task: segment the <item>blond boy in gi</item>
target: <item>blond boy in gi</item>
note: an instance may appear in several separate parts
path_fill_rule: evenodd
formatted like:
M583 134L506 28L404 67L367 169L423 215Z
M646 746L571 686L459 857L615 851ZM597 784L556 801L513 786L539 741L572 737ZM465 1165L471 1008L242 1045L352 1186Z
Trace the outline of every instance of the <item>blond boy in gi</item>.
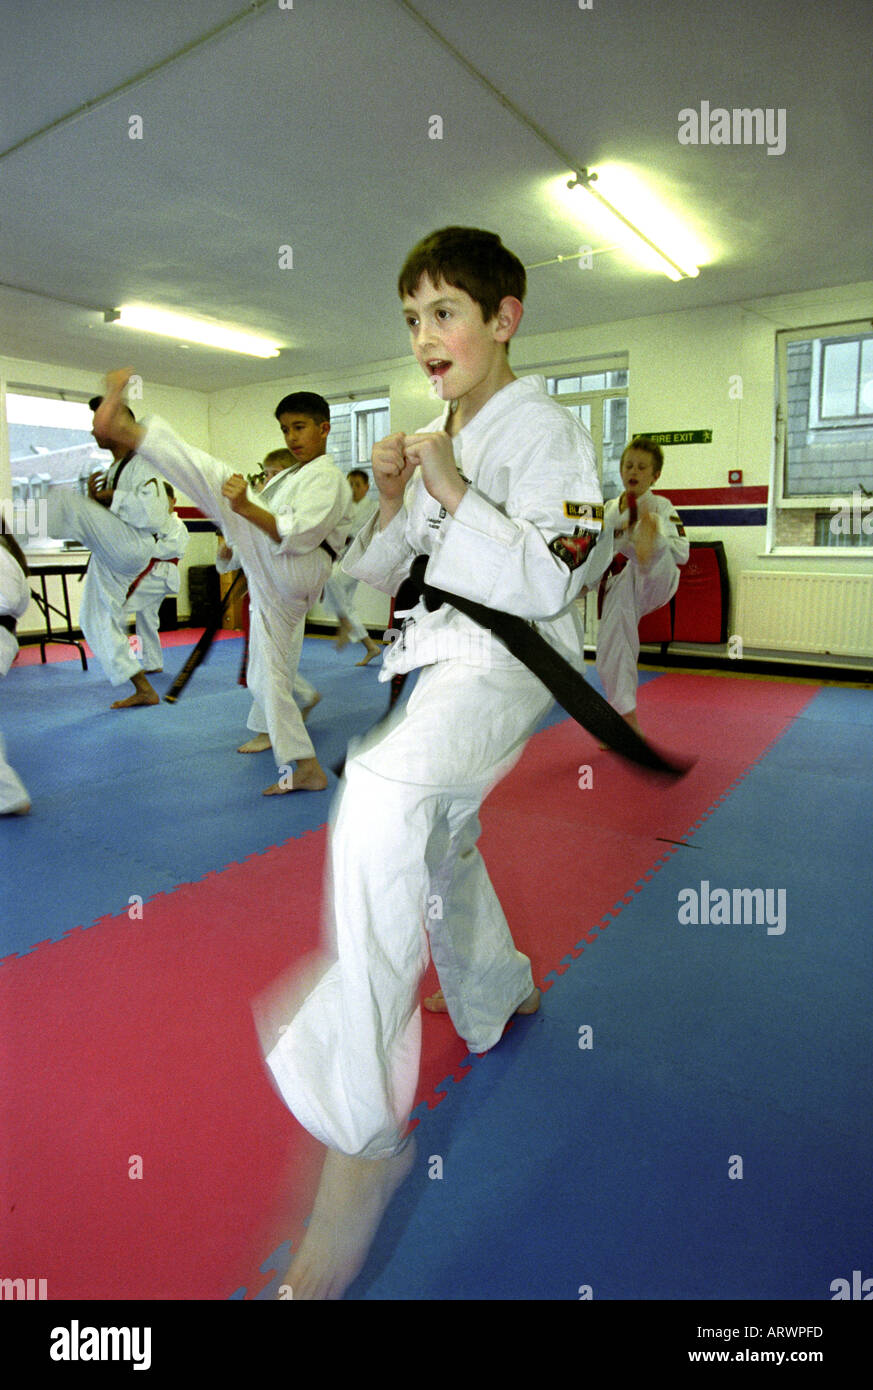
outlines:
M638 677L639 637L638 626L642 617L669 602L679 585L679 568L688 561L689 543L678 515L669 499L654 494L651 490L664 465L660 446L641 436L626 447L619 467L625 491L607 504L604 513L604 536L613 540L614 558L599 587L598 606L600 617L597 640L596 666L608 701L637 732L641 732L636 712ZM631 522L631 506L636 503L637 523Z

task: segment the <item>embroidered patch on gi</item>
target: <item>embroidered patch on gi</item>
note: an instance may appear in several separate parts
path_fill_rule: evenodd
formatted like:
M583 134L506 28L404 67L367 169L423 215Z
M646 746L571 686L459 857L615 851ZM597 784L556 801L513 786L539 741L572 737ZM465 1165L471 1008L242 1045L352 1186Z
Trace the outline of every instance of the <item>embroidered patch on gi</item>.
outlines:
M563 513L568 519L593 521L602 524L603 518L603 506L599 504L565 501L563 505Z
M684 537L686 533L680 518L678 515L671 515L669 519L675 525L679 536Z
M596 536L589 531L571 536L560 536L553 539L549 544L549 549L573 571L583 563L596 543Z

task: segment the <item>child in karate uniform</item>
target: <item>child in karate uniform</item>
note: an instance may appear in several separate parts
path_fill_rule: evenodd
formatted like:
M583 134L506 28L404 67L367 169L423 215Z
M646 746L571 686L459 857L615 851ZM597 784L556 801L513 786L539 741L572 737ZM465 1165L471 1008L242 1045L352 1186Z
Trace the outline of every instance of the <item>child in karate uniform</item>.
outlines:
M659 445L641 436L626 447L619 466L625 491L606 505L604 516L604 540L613 539L614 560L600 582L598 593L598 626L596 665L608 701L637 732L641 732L636 713L639 643L638 625L642 617L667 603L675 593L679 582L679 568L687 562L690 548L681 522L670 500L650 492L663 467L663 455Z
M382 678L421 667L410 701L351 750L333 819L326 897L329 929L338 957L276 1041L262 1027L262 1041L277 1087L296 1116L328 1149L306 1239L285 1278L295 1298L339 1298L360 1269L385 1206L415 1160L405 1131L418 1080L421 1025L418 991L430 949L453 1024L474 1053L493 1047L515 1010L533 1011L540 1002L527 957L518 951L478 850L479 807L490 789L514 764L553 700L542 683L489 632L447 604L430 612L421 602L385 654ZM542 377L515 379L506 351L522 315L525 269L492 232L448 227L415 247L401 273L399 288L415 357L446 406L421 434L393 434L375 447L372 464L381 510L360 532L343 563L348 573L394 595L418 555L427 555L427 583L526 618L580 670L584 636L575 605L600 533L602 508L593 448L586 429L548 395Z
M167 597L177 595L180 589L179 562L184 555L188 542L188 533L184 523L174 510L175 496L169 484L164 484L170 508L168 516L155 538L152 564L148 571L135 581L127 597L127 606L135 615L140 660L145 674L160 673L163 669L163 656L159 633L160 606Z
M341 556L335 564L325 587L324 602L334 610L339 620L339 632L337 640L337 650L341 649L351 641L364 643L365 655L356 665L365 666L381 651L380 645L371 639L355 610L354 601L358 582L344 570ZM363 470L354 469L347 474L353 497L353 514L348 543L349 548L358 534L377 511L379 504L376 499L369 496L369 480Z
M164 421L152 416L145 425L132 425L125 415L121 395L130 372L111 373L105 406L99 413L99 424L115 442L134 449L214 521L238 557L249 583L251 632L248 686L263 715L280 778L264 791L267 796L300 790L323 790L328 784L292 694L307 613L322 589L336 554L346 539L351 513L351 493L347 482L324 448L330 428L329 406L323 398L307 391L284 398L275 413L297 467L283 469L256 495L242 475L181 439Z
M26 579L27 567L23 552L13 537L3 531L0 535L0 676L5 676L19 651L15 628L16 622L28 608L30 593ZM30 799L26 789L15 771L6 761L3 740L0 734L0 815L25 815L31 810Z

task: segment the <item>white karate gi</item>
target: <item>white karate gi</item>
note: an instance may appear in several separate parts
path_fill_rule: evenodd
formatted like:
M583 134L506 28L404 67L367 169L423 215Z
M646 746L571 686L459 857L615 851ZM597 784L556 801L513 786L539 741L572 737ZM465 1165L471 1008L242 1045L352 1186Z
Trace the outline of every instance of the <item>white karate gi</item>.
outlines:
M237 470L185 442L162 420L154 416L143 422L147 432L139 450L173 486L188 496L219 528L237 555L247 577L250 600L250 639L247 684L262 715L271 743L278 767L316 756L292 693L303 641L306 614L320 593L331 566L331 558L321 545L324 540L336 553L345 541L351 514L351 489L342 473L326 453L297 469L285 469L268 482L259 494L250 490L251 500L274 515L281 539L277 542L260 529L234 512L221 493L222 484Z
M629 511L619 512L619 498L607 502L604 514L604 531L613 535L615 555L626 555L628 562L619 574L608 575L597 637L596 667L609 703L623 716L636 708L638 679L639 635L638 626L642 617L669 602L678 588L680 567L687 562L690 546L671 500L648 491L638 501L638 517L650 512L657 518L658 531L650 564L645 570L637 559L635 546L629 535Z
M553 701L544 686L490 634L448 605L428 614L420 603L385 656L381 679L423 665L408 705L363 740L348 761L333 818L325 910L338 957L266 1057L281 1094L302 1124L328 1147L374 1160L398 1152L417 1085L421 1026L418 992L430 948L453 1024L473 1053L495 1045L510 1015L533 990L530 962L516 947L477 848L479 807L489 790L516 763L528 738ZM529 619L581 671L584 633L572 600L585 583L591 557L571 567L548 546L551 539L581 531L597 536L600 492L591 439L584 427L547 395L543 378L527 377L507 384L452 440L456 465L470 485L453 518L445 513L416 474L407 489L404 508L381 533L377 517L362 530L344 562L349 573L394 594L417 554L428 553L427 583Z
M319 693L297 668L293 674L293 696L304 708L315 701ZM264 711L256 700L253 699L246 726L254 732L263 733L268 732ZM229 573L242 567L231 546L231 555L223 559L219 554L216 558L216 567L219 573Z
M80 604L79 622L86 639L113 687L131 679L142 669L130 646L127 630L127 593L135 578L144 571L152 557L157 536L169 515L169 504L162 481L142 456L136 455L124 466L109 509L82 494L61 488L51 488L47 505L47 527L50 536L77 540L91 552ZM107 472L107 486L112 486L123 461L116 461Z
M324 592L324 602L331 607L340 619L344 619L348 625L350 639L354 642L363 642L367 636L366 628L355 612L354 601L359 581L345 571L341 556L334 564ZM349 548L357 536L379 510L379 500L367 494L359 501L352 504L354 509L349 536Z
M148 672L162 671L163 667L163 656L159 633L159 616L161 603L169 596L178 595L180 588L179 560L183 557L188 543L188 532L182 519L172 510L157 536L153 551L156 562L149 571L137 584L127 603L127 610L135 614L136 630L142 669Z
M30 593L26 577L18 562L4 546L0 543L0 615L18 619L23 615L29 605ZM6 761L4 740L0 734L0 814L9 814L23 809L31 803L27 790L15 771ZM0 625L0 676L5 676L12 664L18 651L18 643L15 635Z

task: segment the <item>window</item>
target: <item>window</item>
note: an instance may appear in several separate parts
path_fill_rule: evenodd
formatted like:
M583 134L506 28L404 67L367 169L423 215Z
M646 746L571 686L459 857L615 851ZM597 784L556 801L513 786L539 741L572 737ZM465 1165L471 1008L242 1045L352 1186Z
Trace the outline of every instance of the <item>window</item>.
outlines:
M355 463L359 466L370 466L374 444L389 433L390 409L386 406L373 407L355 407L354 413L356 432L356 456Z
M28 547L45 544L44 525L44 506L50 490L61 485L87 493L87 479L92 472L105 469L112 461L111 453L99 449L91 434L92 413L85 399L73 399L13 385L6 393L6 405L13 512L23 519L19 533L28 535Z
M571 375L546 376L547 389L586 426L592 436L599 465L604 501L621 494L622 486L619 471L621 455L628 441L628 369L623 367L590 370Z
M873 422L873 333L864 336L814 341L814 377L818 387L814 401L816 411L810 423L813 428L848 426Z
M821 331L795 331L777 335L780 394L778 410L781 471L779 482L782 503L814 499L851 496L853 492L873 489L873 333L859 325L837 325Z
M390 432L390 401L385 394L379 396L357 399L347 397L338 401L330 400L331 428L327 448L339 468L345 473L354 468L365 470L372 484L371 460L373 445Z

